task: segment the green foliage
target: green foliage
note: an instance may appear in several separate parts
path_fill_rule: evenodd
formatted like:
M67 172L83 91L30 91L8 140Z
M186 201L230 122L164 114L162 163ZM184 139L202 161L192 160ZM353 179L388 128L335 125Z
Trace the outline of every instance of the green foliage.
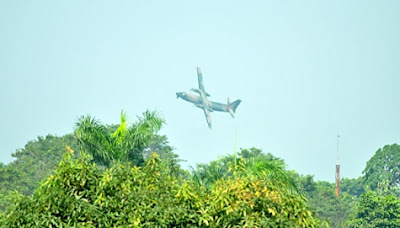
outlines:
M385 180L389 181L390 186L398 186L400 182L400 145L394 144L392 145L387 145L379 149L375 154L367 163L366 167L363 172L364 176L363 179L366 186L373 190L377 188L378 184Z
M306 192L309 204L316 212L318 216L322 218L330 223L332 227L342 227L345 222L349 217L353 210L353 207L357 199L345 189L341 188L340 198L336 197L335 192L335 184L324 181L314 181L313 177L312 175L300 176L295 173L295 177L301 185ZM353 183L354 182L348 179L344 182L349 182Z
M226 185L232 181L234 181L239 184L243 181L249 181L253 183L260 182L277 192L295 197L304 200L303 204L307 205L303 189L294 177L292 172L285 169L285 164L283 160L275 157L269 153L265 154L259 149L253 148L248 149L241 149L235 161L235 157L232 155L225 156L208 164L203 164L197 165L196 169L192 170L193 177L196 183L213 190L219 186L221 189L229 187ZM265 221L260 223L262 227L275 227L276 225ZM253 227L252 223L243 223L242 226L246 224L250 227ZM222 227L227 226L228 225L224 223ZM245 214L250 212L241 212ZM286 223L285 226L290 226ZM227 203L227 206L231 203ZM259 215L253 215L256 217ZM288 216L284 214L283 216Z
M354 179L346 178L342 178L340 184L340 191L343 192L347 193L353 196L358 198L361 194L365 193L365 186L364 188L362 177L361 177Z
M7 196L15 191L27 196L32 194L33 192L45 178L52 174L55 168L60 161L67 145L75 150L79 148L77 139L72 134L68 134L61 137L49 135L45 137L39 137L35 140L28 142L23 149L18 150L12 155L17 159L8 165L0 164L0 210L3 210L10 202ZM143 164L143 156L148 156L152 150L156 151L164 158L163 162L171 168L176 175L188 176L188 172L185 172L180 168L178 156L173 152L173 148L169 146L166 136L161 136L154 134L161 126L163 122L154 112L145 112L142 117L138 117L138 121L131 126L126 126L126 119L122 112L121 119L122 124L107 126L100 125L100 129L105 135L115 140L115 147L120 149L127 145L125 148L130 148L133 155L128 157L128 160ZM98 162L100 166L105 166L101 159L95 159L94 162ZM86 118L87 121L92 121L92 126L97 121L90 118ZM95 143L93 135L88 134L84 136L91 136L91 142ZM91 148L89 143L82 146L86 149ZM103 145L92 145L98 148ZM128 144L123 140L131 140ZM85 127L91 127L86 122ZM121 156L119 160L123 160Z
M218 180L211 189L211 195L209 210L217 215L210 225L213 227L227 227L231 226L240 227L317 227L321 226L319 219L315 218L310 208L307 204L305 198L297 194L293 194L289 191L285 191L272 183L254 176L248 176L246 177L239 176L225 180Z
M328 226L328 222L334 227L400 227L400 193L399 188L400 146L396 144L383 146L368 162L364 172L364 176L356 179L342 178L340 198L335 196L333 183L322 181L315 181L311 175L301 176L295 172L287 170L284 161L255 148L243 149L236 156L228 155L206 164L200 164L190 173L181 169L179 164L180 160L168 143L167 137L156 134L164 122L156 113L147 111L136 122L128 127L126 116L122 112L120 125L104 125L90 116L79 118L74 134L58 137L49 135L27 143L25 147L16 151L13 155L16 160L7 165L0 163L0 227L47 227L51 226L100 227L120 226L129 227L313 227ZM79 147L83 156L75 156L73 151ZM68 151L62 158L66 147Z
M328 219L331 223L332 227L341 227L348 218L352 211L353 206L355 202L355 198L347 193L343 192L340 195L340 197L336 197L334 189L336 189L334 185L327 182L319 181L316 183L316 187L313 192L309 193L309 200L310 206L316 210L318 215L323 218Z
M256 176L267 181L274 181L276 186L277 184L297 193L301 193L302 191L294 179L290 177L290 172L285 169L285 164L282 159L276 158L271 153L265 154L259 149L255 148L248 149L241 149L235 161L234 155L229 155L222 157L215 161L213 161L208 164L200 164L194 169L191 171L196 182L207 187L209 187L217 181L221 179L226 179L235 175L248 176L246 175Z
M168 169L157 155L153 155L142 168L125 164L117 164L113 167L108 169L98 169L84 153L80 158L74 159L70 149L64 156L54 174L49 177L35 192L32 196L15 195L13 203L4 214L0 221L0 225L6 227L59 227L63 226L98 227L122 226L127 227L264 227L316 227L320 226L319 220L314 217L304 197L280 189L258 177L244 177L240 176L218 181L210 189L199 186L189 180L184 180L170 174Z
M143 156L146 160L147 159L151 157L152 153L157 153L165 164L166 164L173 174L187 177L189 174L188 172L182 169L179 163L185 160L179 159L179 156L173 152L174 148L170 146L167 138L165 135L154 135L151 139L147 146L143 151Z
M356 206L355 212L352 214L351 218L348 223L348 227L363 227L367 228L384 227L391 228L400 227L400 200L396 197L392 195L382 195L370 190L369 189L366 193L362 194L359 201Z
M7 165L0 166L0 210L4 208L8 202L6 199L8 194L12 194L15 190L24 195L30 195L39 186L40 182L50 175L57 166L62 157L62 155L65 151L65 146L68 145L74 148L78 146L72 134L67 134L67 135L60 137L49 135L45 137L38 137L37 140L29 141L23 149L19 149L14 153L12 155L16 160Z
M111 163L119 163L128 161L136 165L142 165L144 161L142 152L149 143L156 132L158 132L164 122L164 120L160 118L156 112L145 111L142 117L139 117L137 122L128 127L125 114L121 111L120 124L114 132L110 133L106 126L90 116L81 116L76 124L75 135L77 138L81 150L91 154L97 164L103 165L110 168Z

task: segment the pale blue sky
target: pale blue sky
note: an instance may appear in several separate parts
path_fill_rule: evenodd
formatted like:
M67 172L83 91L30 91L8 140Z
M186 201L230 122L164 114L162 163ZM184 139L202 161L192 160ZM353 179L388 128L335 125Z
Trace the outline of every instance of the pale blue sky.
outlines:
M121 109L126 111L131 120L147 109L157 109L168 122L161 133L166 134L181 158L187 160L186 166L207 162L234 151L234 135L237 130L238 148L257 147L284 159L290 168L302 174L314 174L316 179L333 181L336 159L336 135L341 134L340 152L343 177L358 177L374 152L385 144L400 143L400 1L247 1L113 1L12 1L0 0L0 162L11 162L11 153L24 146L27 141L48 134L61 135L72 132L77 116L90 114L109 124L118 122ZM234 120L226 113L212 113L213 129L209 131L202 111L190 104L176 98L175 92L188 90L197 85L196 66L201 67L206 88L212 100L225 102L227 97L242 100Z

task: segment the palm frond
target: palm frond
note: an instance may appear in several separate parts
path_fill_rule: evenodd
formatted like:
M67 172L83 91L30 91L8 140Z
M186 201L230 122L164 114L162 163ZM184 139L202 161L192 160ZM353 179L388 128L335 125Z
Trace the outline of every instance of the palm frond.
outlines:
M93 156L93 157L101 159L103 162L108 163L107 161L113 160L112 156L113 148L109 137L107 137L106 128L100 122L88 115L89 116L81 116L76 123L75 127L75 131L74 133L78 140L78 142L82 150L90 152Z
M277 188L284 189L294 194L299 194L304 196L305 194L304 190L300 186L296 179L291 177L288 172L285 168L284 162L277 160L270 160L263 157L258 156L248 159L246 163L246 170L250 175L254 175L264 180L273 183Z
M157 112L147 110L147 111L143 113L143 117L138 116L138 120L139 120L133 127L133 139L135 140L135 144L139 146L146 146L147 144L150 140L152 136L160 130L162 126L165 122L162 118L160 118Z
M128 128L126 116L122 109L120 117L120 123L113 132L94 118L90 116L83 116L78 119L75 128L75 135L77 138L82 150L85 150L92 154L94 159L103 163L108 166L109 164L122 161L129 161L134 163L134 165L140 165L144 163L143 154L143 150L150 142L152 138L159 131L165 121L157 115L159 114L151 110L143 113L143 117L138 117L138 121L130 127Z
M121 112L120 120L120 124L116 130L112 135L113 138L120 143L123 139L124 136L128 133L127 124L127 119L125 114L122 110Z

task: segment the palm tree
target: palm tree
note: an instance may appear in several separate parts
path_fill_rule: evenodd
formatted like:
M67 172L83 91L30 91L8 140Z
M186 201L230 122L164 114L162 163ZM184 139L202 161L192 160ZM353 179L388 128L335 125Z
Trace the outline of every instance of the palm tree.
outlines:
M281 160L276 159L272 160L268 159L268 157L263 155L257 155L259 156L249 158L244 161L244 172L241 172L245 175L252 175L269 182L280 189L284 189L291 193L305 195L305 191L301 188L298 182L289 171L285 169L285 163Z
M118 162L132 162L133 165L142 165L144 161L142 152L152 138L160 129L164 123L164 120L160 118L156 112L145 111L142 116L138 116L138 121L129 127L127 125L127 118L123 111L121 111L120 123L116 130L110 133L109 128L101 123L97 120L89 115L78 118L74 134L78 140L81 150L87 152L92 155L95 162L108 167L113 163Z
M229 170L228 166L223 166L225 165L221 164L221 159L219 159L219 160L211 162L210 164L201 164L197 165L196 169L191 168L192 174L192 179L199 185L201 185L206 187L210 187L217 181L221 179L225 179L231 176L232 176L232 174Z
M241 149L236 162L233 155L229 155L221 158L208 164L201 164L197 165L196 169L192 169L192 179L198 184L206 187L210 187L217 181L221 179L235 178L238 177L254 177L261 179L278 188L294 194L304 195L305 194L300 185L289 171L285 169L285 165L284 161L269 154L262 153L260 149L252 148L250 149Z

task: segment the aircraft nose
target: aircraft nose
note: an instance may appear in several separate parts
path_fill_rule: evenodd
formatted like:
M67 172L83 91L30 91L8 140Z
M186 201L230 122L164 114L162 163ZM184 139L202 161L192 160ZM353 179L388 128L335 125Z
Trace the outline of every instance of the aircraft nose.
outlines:
M182 96L182 93L180 92L178 92L176 93L177 97L178 98Z

